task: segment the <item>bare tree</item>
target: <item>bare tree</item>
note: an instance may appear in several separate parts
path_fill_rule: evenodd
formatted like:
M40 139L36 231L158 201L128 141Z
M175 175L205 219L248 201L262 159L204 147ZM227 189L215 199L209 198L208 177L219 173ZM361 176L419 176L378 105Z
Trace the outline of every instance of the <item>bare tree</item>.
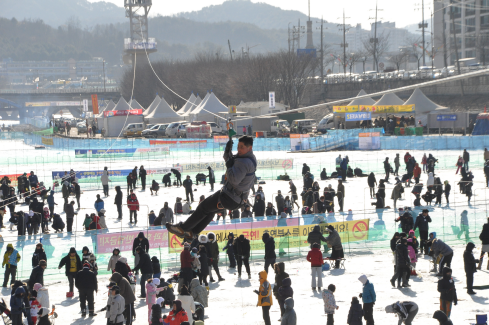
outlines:
M349 68L350 73L350 77L351 77L352 71L352 69L358 61L360 63L363 58L363 53L350 53L348 54L347 55L347 61L346 63Z
M365 73L365 67L366 63L370 56L370 53L369 55L368 51L363 50L359 52L358 53L359 58L358 62L362 62L363 66L363 73Z
M410 56L414 58L417 62L417 67L419 71L420 66L420 62L423 56L423 53L424 49L423 49L419 46L420 38L416 36L411 36L406 39L406 44L409 48Z
M378 71L378 63L380 58L386 53L389 48L389 33L385 34L383 32L377 36L377 40L372 39L368 39L362 40L363 45L365 50L370 56L374 58L374 70Z
M389 62L396 66L396 70L400 70L400 67L408 55L408 53L403 51L401 51L399 52L390 54L388 57L388 62Z

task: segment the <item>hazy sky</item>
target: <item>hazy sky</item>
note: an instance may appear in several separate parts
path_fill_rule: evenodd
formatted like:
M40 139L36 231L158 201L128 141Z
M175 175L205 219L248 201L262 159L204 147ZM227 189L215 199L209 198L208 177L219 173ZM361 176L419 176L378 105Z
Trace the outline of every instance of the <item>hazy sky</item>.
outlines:
M344 7L346 17L351 17L346 22L352 24L361 23L365 29L371 21L368 17L374 17L375 11L368 11L375 8L375 0L353 0L335 1L311 0L311 16L316 17L322 16L327 20L331 22L339 22L338 18L342 16L342 12ZM421 11L414 8L421 8L421 0L406 0L402 1L382 0L378 0L378 8L384 10L377 15L384 21L396 21L396 27L403 27L410 24L415 24L421 22ZM206 6L222 4L225 0L183 0L179 1L157 0L153 0L153 6L151 10L152 15L160 14L165 16L187 11L197 11ZM252 0L252 2L262 2L288 10L297 10L307 14L308 8L308 2L305 0ZM433 1L425 0L425 19L429 20ZM104 0L113 3L119 6L123 6L124 0ZM100 0L89 0L87 1L94 2Z

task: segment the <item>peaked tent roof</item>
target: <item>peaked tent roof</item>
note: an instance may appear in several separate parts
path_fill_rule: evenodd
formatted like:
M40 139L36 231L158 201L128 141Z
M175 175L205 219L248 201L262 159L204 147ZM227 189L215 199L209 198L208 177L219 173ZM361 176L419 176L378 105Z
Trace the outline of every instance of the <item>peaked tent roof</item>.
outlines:
M199 98L198 96L196 100L193 106L192 104L188 111L182 114L181 116L187 117L192 113L198 109L201 105L205 104L210 95L211 94L207 93L203 100L202 99L200 103L197 103Z
M150 119L164 119L168 121L169 122L173 121L177 121L181 120L181 116L174 111L169 105L163 97L157 107L153 110L154 111L145 118ZM175 119L177 120L172 120L170 121L170 119Z
M197 95L196 100L195 99L194 105L197 105L197 106L200 105L201 104L203 100L201 99L199 95ZM196 106L193 106L193 105L191 106L195 108Z
M134 99L133 99L128 103L132 110L133 109L143 109L143 107Z
M396 94L392 93L388 93L388 94L383 95L380 100L375 103L375 106L380 106L399 105L403 105L404 103L404 101L399 98Z
M192 103L194 103L196 99L195 94L194 96L193 92L192 92L189 98L182 107L181 109L177 111L177 113L182 114L186 112L190 107L193 107Z
M419 88L416 88L412 95L410 97L404 104L405 105L409 105L414 104L415 106L414 108L416 113L427 113L436 110L440 110L447 109L447 108L439 105L430 100Z
M129 110L130 108L128 104L124 99L125 98L121 97L116 105L112 110L116 111L123 110Z
M98 114L94 117L103 117L103 112L105 111L109 111L113 110L113 109L116 105L111 99L108 104L101 110L99 108L99 114Z
M366 105L374 105L376 101L369 97L365 97L367 98L355 99L348 104L347 106ZM358 93L357 97L368 95L363 89Z
M206 101L201 103L191 114L193 116L198 120L213 120L215 116L212 113L216 114L221 112L227 112L228 108L217 98L213 92L211 92Z
M156 107L157 107L161 100L161 99L157 94L155 98L153 101L147 109L143 112L143 116L145 116L145 117L152 113Z

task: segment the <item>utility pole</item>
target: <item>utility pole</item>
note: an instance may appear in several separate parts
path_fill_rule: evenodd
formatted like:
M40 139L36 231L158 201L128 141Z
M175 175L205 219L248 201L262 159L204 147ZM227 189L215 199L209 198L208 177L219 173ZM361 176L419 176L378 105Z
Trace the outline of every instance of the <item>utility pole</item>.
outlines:
M294 48L295 40L297 40L297 49L300 49L300 39L305 32L304 29L305 27L300 25L300 18L298 21L298 26L292 26L292 32L291 30L292 36L292 52L296 51L295 50Z
M442 27L443 32L442 35L443 39L443 43L444 61L444 66L446 69L448 65L447 62L447 50L446 33L445 14L446 8L443 8L442 20L443 28Z
M301 35L300 37L301 28L300 23L300 19L298 19L298 32L299 34L297 38L297 48L300 49L300 39Z
M372 43L374 44L373 53L373 61L374 59L373 66L373 70L378 71L378 60L376 50L377 45L378 41L377 36L377 25L378 15L378 11L383 11L383 9L378 9L378 7L377 2L376 2L374 24L374 38L370 38L370 43Z
M320 29L320 34L321 34L320 38L321 38L320 42L321 46L320 50L321 54L320 59L321 57L321 66L320 64L321 72L321 87L323 87L324 83L324 51L323 36L323 32L324 26L323 28L324 22L323 18L322 16L320 23L321 24Z
M231 61L233 61L232 51L231 48L230 41L228 38L228 43L230 55Z
M422 34L422 52L423 66L427 65L426 64L425 59L425 28L429 27L427 23L425 23L424 14L424 0L422 0L421 7L420 9L414 9L417 10L421 10L422 14L422 21L419 25L418 23L418 28L421 28Z
M345 17L345 13L343 8L343 23L338 25L338 26L342 26L343 38L343 42L341 45L343 48L343 68L345 76L346 74L346 61L347 63L346 56L346 49L348 46L348 44L346 42L346 30L345 19L350 17Z
M452 7L450 11L451 15L452 25L453 41L455 48L455 52L457 67L458 72L459 76L461 74L459 58L458 54L458 50L456 34L455 25L455 14L454 7ZM461 92L462 98L464 95L463 80L460 80Z

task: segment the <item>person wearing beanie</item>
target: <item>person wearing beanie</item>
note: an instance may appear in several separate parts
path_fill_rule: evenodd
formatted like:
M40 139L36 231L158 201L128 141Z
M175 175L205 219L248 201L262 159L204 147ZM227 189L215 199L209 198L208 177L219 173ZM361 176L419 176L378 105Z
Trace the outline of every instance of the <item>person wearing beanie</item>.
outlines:
M120 288L116 285L112 286L109 292L111 296L111 300L109 312L108 316L108 320L109 324L118 325L122 325L124 321L124 316L125 302L124 298L120 294Z
M228 241L226 245L223 249L223 251L226 251L228 256L229 262L230 263L229 268L236 268L236 261L234 253L233 245L234 241L234 235L231 231L228 235Z
M180 272L180 276L183 280L183 285L188 286L190 285L190 281L191 281L193 277L192 264L193 259L190 253L190 244L187 242L184 243L184 248L181 253L180 256L180 261L181 265Z
M47 264L45 260L40 260L39 265L34 268L31 273L30 277L28 281L28 286L30 289L32 291L35 284L38 283L44 285L43 276L45 268L46 270Z
M392 286L395 287L396 278L398 283L397 287L401 289L401 277L402 279L402 287L409 287L407 276L407 273L410 272L410 260L407 245L407 240L404 234L398 242L396 246L396 252L395 256L396 260L396 266L394 275L390 281Z
M208 255L209 261L209 266L210 282L215 282L215 281L212 276L212 268L213 268L218 277L218 281L224 281L225 279L221 276L218 265L219 257L219 249L216 236L214 232L209 232L207 235L208 239L207 248L208 246L209 257ZM190 285L190 283L191 277L188 281L188 285Z
M318 290L321 291L322 283L322 266L324 263L321 252L319 243L316 242L312 244L312 249L308 252L307 259L311 264L311 277L312 275L311 284L312 290L315 291L316 289L316 276L317 278L317 282Z
M414 318L417 314L419 309L417 304L413 302L409 301L400 302L399 302L386 306L385 309L386 313L391 313L396 314L399 318L398 325L402 325L403 322L406 325L411 325Z
M32 261L32 266L33 268L39 265L39 262L42 260L47 261L47 257L43 247L42 243L37 243L36 246L35 250L33 254Z
M83 269L76 273L75 281L75 285L79 292L80 305L82 317L86 317L87 301L88 303L89 316L93 317L97 315L94 313L94 291L98 293L98 284L96 275L90 270L91 264L87 262L83 264Z
M241 278L242 270L242 265L244 264L246 271L248 275L248 279L251 279L251 275L249 263L250 254L251 248L250 244L250 240L246 238L242 233L238 238L236 238L233 244L233 249L236 256L237 262L238 274L238 278Z
M50 308L51 308L49 298L49 294L48 289L43 286L43 285L39 283L35 283L33 287L33 290L36 291L37 295L37 299L41 307Z
M152 279L153 271L151 260L149 254L141 247L136 247L136 253L139 254L139 261L134 270L136 272L141 270L141 276L140 280L141 294L138 298L146 298L146 282L148 279Z
M130 325L132 324L134 305L136 298L132 289L129 281L118 272L114 272L109 280L119 287L120 295L124 298L125 304L125 310L124 314L126 318L126 325Z
M362 293L358 296L362 299L363 303L363 308L364 318L366 322L366 325L374 325L373 311L373 307L376 301L376 295L374 285L370 283L366 275L361 275L358 280L363 284L363 289Z
M265 255L264 257L265 261L264 265L264 269L267 273L268 275L268 270L269 266L270 266L274 267L276 260L275 245L275 241L273 237L267 232L262 235L262 240L265 245Z
M443 311L439 310L437 311L435 311L432 318L438 320L439 324L440 325L453 325L452 321L451 321Z
M331 284L330 284L326 290L325 288L322 292L322 296L324 304L325 313L327 314L327 325L333 325L334 323L334 316L335 310L338 310L339 308L336 303L334 295L334 293L336 289L335 285Z
M330 259L335 260L335 267L336 269L340 267L340 262L343 257L344 259L344 254L340 236L339 235L339 234L332 225L330 225L326 228L330 235L326 238L327 245L332 247L332 252L330 258Z
M363 325L362 318L364 315L364 309L363 311L362 306L359 302L358 298L354 296L352 299L350 309L348 314L347 323L349 325Z
M82 270L82 265L81 260L74 247L71 247L68 255L61 259L61 260L57 269L61 269L65 265L65 274L68 278L69 284L69 292L67 292L66 297L73 297L74 284L74 280L76 275L78 271Z
M463 255L464 263L464 267L466 275L467 291L467 293L471 295L476 294L473 290L473 286L474 274L477 270L476 263L479 263L479 260L476 260L473 255L473 249L475 248L475 244L471 242L470 241L467 245Z
M442 279L438 281L438 292L440 292L440 308L449 318L450 316L452 307L452 303L457 306L458 300L455 285L455 283L452 277L452 270L446 266L442 271L443 275Z
M173 303L173 307L168 316L170 320L169 324L172 325L179 325L189 320L187 312L183 309L181 300L175 300Z

